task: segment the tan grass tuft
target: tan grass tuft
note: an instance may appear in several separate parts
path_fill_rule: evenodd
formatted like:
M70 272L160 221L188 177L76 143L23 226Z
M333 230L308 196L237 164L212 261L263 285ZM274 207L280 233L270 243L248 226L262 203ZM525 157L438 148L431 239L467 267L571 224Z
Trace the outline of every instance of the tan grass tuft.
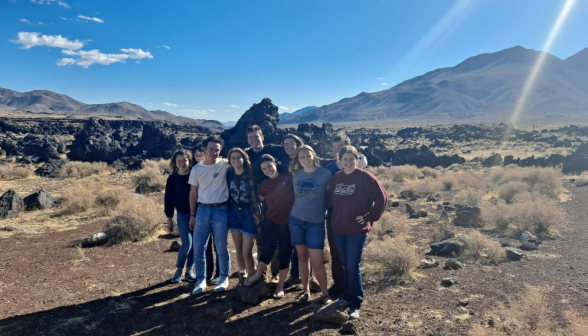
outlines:
M462 256L468 260L477 261L485 260L494 261L504 260L506 256L505 251L502 247L499 242L496 241L476 230L468 233L463 239L466 244L464 251L462 252Z
M113 244L144 241L155 236L158 232L159 227L165 222L165 217L161 205L157 204L153 199L146 197L141 197L134 195L122 201L117 210L116 214L111 223L107 224L105 232L110 236L109 243Z
M418 264L418 258L414 247L410 246L403 240L399 238L393 238L385 237L381 240L374 241L367 245L365 253L365 262L371 264L366 273L372 276L381 277L389 279L411 279L413 276L413 272Z
M0 167L0 179L2 180L17 179L24 179L33 176L33 172L31 169L24 167L9 168L5 167Z
M62 178L81 178L90 176L95 175L100 175L105 173L109 171L107 164L104 162L86 162L74 161L66 164L61 168L58 175Z

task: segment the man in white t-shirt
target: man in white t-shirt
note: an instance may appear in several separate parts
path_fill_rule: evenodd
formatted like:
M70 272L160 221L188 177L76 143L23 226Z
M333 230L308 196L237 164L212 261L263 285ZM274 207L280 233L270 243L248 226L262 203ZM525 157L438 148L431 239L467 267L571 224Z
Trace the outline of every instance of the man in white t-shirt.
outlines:
M228 201L229 195L226 178L226 172L229 165L227 160L219 157L224 141L217 136L210 136L202 142L205 149L205 159L193 167L188 181L191 185L190 198L190 208L191 212L190 227L194 230L193 243L195 266L197 282L192 294L201 294L206 288L206 262L205 253L211 231L214 236L214 242L219 260L220 276L218 285L214 288L214 292L221 292L227 288L230 271L230 257L227 245L228 231Z

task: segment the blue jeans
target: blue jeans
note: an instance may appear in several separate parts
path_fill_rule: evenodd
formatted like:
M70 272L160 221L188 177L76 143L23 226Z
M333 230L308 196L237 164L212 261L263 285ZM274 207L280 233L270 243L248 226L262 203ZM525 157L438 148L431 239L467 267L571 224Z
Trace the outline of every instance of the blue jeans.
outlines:
M296 246L300 245L305 246L310 249L324 249L324 242L326 234L324 221L317 223L315 223L304 221L293 216L291 216L289 220L289 226L291 238L291 243Z
M256 237L258 229L252 211L249 209L245 209L234 207L229 212L228 226L229 230L234 231L240 231L242 234L253 237Z
M334 233L334 239L344 267L344 292L342 298L348 302L350 310L360 309L363 301L363 296L362 277L360 268L360 264L363 251L368 236L343 235Z
M212 232L214 236L214 242L217 253L217 257L219 261L220 278L228 277L230 272L230 257L227 244L228 232L228 211L227 204L221 207L213 208L199 206L196 215L193 239L196 276L198 281L204 281L206 277L206 260L205 253L209 240L210 233Z
M177 223L180 234L181 242L181 247L178 253L177 262L176 268L184 268L185 263L188 271L194 267L194 261L193 244L192 246L193 238L193 230L191 230L189 226L190 214L185 214L177 213Z

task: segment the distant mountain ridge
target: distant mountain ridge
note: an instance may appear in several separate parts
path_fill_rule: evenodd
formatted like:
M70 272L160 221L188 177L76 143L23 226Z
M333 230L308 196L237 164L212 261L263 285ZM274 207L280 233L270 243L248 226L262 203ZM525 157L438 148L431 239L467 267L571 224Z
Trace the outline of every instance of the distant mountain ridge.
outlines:
M280 117L285 117L297 115L305 113L311 110L317 109L319 107L315 106L307 106L309 107L302 108L292 112L286 112L280 113Z
M446 120L457 121L491 119L510 114L514 108L531 70L537 59L543 52L518 46L493 53L481 54L467 59L454 67L441 68L403 82L389 89L372 93L363 92L355 96L297 115L285 116L281 119L280 124L291 124L309 122L337 122L385 120L422 122L424 117L441 121ZM588 117L588 47L564 60L548 54L543 68L525 106L523 117Z
M99 104L85 104L65 95L46 90L36 90L28 92L20 92L4 88L0 88L0 109L11 111L28 111L38 113L71 114L76 115L101 116L114 116L132 119L159 120L195 123L213 129L217 129L221 130L225 128L220 122L213 120L194 119L175 115L166 111L158 110L149 111L138 105L126 102Z

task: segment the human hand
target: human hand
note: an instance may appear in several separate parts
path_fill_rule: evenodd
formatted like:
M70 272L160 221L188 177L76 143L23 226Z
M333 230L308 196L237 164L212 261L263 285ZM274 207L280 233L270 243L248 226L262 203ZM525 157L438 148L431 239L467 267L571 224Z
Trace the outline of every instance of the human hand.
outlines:
M189 222L189 226L191 230L194 230L195 222L195 216L191 216Z
M173 230L173 222L172 218L167 218L167 229L171 234Z
M364 224L364 217L362 216L358 216L355 218L358 223L360 224Z

